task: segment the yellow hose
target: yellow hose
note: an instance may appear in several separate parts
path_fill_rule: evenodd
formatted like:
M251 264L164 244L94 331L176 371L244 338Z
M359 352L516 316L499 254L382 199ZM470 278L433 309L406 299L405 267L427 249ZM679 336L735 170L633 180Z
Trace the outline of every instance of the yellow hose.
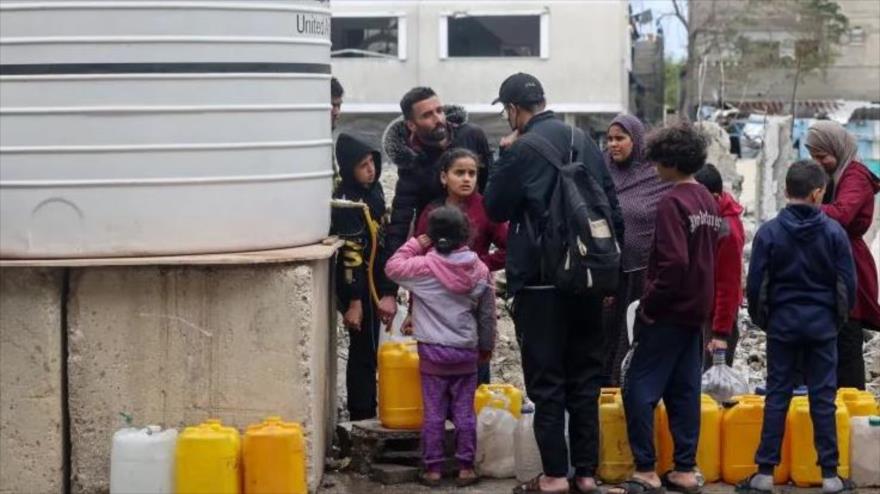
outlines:
M378 249L378 225L372 218L370 213L369 206L365 203L339 199L331 199L331 207L344 208L357 208L362 209L370 236L372 246L368 262L367 276L370 295L376 306L378 307L380 300L375 284L374 273L373 269Z

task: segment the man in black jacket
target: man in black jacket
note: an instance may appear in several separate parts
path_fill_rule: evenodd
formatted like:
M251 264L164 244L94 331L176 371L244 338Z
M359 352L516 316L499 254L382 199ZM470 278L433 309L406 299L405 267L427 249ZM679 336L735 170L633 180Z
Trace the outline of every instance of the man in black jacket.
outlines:
M492 161L492 155L485 133L478 127L467 122L467 114L462 107L444 106L434 91L427 87L416 87L406 93L400 101L402 116L389 124L383 136L383 146L387 157L397 166L398 180L392 205L392 211L386 237L386 250L388 258L407 240L416 221L426 205L444 196L445 192L441 183L438 159L447 149L459 147L468 149L476 153L482 161L478 178L480 192L484 188ZM384 297L380 305L380 316L384 322L392 320L396 311L396 303L392 297Z
M528 214L531 223L539 229L557 178L557 171L550 161L524 142L518 140L519 136L533 132L545 138L558 150L560 159L565 163L573 152L574 161L582 162L604 190L614 213L614 231L619 243L623 238L623 221L613 184L596 143L581 131L565 124L545 108L545 97L540 82L529 74L517 73L504 80L495 103L501 102L513 133L502 139L500 160L492 167L483 202L492 221L510 221L506 269L508 293L514 295L513 319L521 350L527 394L536 404L534 428L543 463L543 475L519 487L517 492L566 492L569 460L575 468L577 488L586 493L596 488L594 477L598 464L598 398L602 365L601 297L596 295L579 297L561 293L541 280L537 244L527 233L525 219ZM565 411L569 413L570 456L565 440Z

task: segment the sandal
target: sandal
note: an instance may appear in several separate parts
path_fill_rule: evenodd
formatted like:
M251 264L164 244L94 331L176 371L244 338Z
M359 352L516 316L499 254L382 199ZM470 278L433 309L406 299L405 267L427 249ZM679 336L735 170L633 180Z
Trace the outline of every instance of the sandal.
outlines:
M419 483L427 487L434 488L442 486L442 477L438 478L432 478L427 476L427 473L422 473L419 477Z
M740 482L736 484L735 489L736 494L772 494L773 490L768 490L758 489L752 486L751 483L752 479L759 474L755 473Z
M617 491L621 491L625 494L665 494L666 490L663 485L655 487L643 480L634 477L611 488Z
M458 477L455 483L457 488L463 488L474 485L480 482L481 478L477 475L470 477Z
M823 494L848 494L857 492L857 487L855 483L850 479L839 477L843 484L841 489L837 491L831 492L823 492Z
M571 489L567 488L558 490L545 491L540 489L540 480L544 475L540 473L539 475L528 481L519 485L513 489L512 493L515 494L540 493L545 494L569 494Z
M670 472L666 472L661 478L662 485L666 488L667 491L674 492L678 492L684 494L701 494L702 489L699 484L692 486L684 486L672 481L670 478Z

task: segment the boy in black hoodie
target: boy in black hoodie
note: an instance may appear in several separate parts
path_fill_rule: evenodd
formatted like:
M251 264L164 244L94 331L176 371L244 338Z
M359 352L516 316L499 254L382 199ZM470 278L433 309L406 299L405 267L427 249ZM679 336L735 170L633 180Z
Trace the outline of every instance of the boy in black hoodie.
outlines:
M381 173L381 154L363 141L351 135L343 133L337 138L336 153L341 180L333 194L333 198L366 204L369 210L369 223L362 208L333 207L330 232L345 241L337 257L336 268L336 285L339 311L343 314L343 324L349 329L350 341L346 374L347 404L351 421L370 419L376 416L377 397L376 386L377 356L380 326L376 298L396 292L395 286L389 282L384 273L386 259L382 253L382 231L386 221L386 208L383 189L379 181ZM374 262L370 270L370 257L374 255Z
M848 237L843 228L820 210L827 180L824 170L816 162L805 160L794 163L786 173L785 188L788 204L777 216L760 227L754 238L747 282L748 309L753 321L767 333L767 392L761 442L754 459L760 470L738 485L736 491L743 494L771 494L773 484L773 469L781 460L780 452L787 414L792 395L798 355L803 355L809 396L810 412L814 427L814 439L823 478L823 494L836 494L855 491L853 483L838 476L838 445L836 431L837 342L838 334L855 302L856 284L854 263Z

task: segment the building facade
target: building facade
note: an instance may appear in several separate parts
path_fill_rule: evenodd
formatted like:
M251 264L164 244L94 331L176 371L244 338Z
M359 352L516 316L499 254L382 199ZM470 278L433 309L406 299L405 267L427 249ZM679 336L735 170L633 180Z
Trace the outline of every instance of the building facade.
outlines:
M340 0L332 2L333 73L347 89L341 126L376 127L362 122L399 114L399 100L406 91L415 86L430 86L436 90L444 102L462 105L492 135L503 132L504 123L498 116L502 106L491 104L502 81L511 74L522 71L533 74L542 81L550 108L581 124L589 126L591 119L603 120L628 109L632 55L628 3L622 0L466 1L404 0L383 1L361 0Z
M688 75L688 99L692 109L698 100L707 103L727 102L735 106L741 102L771 102L788 112L795 84L796 56L815 35L810 26L782 1L757 6L747 0L702 0L689 2L689 29L695 42L693 70ZM833 46L836 55L829 66L806 74L798 83L797 100L805 103L832 100L880 101L880 2L871 0L836 0L841 12L848 20L848 29ZM748 65L744 62L759 56L761 63Z

